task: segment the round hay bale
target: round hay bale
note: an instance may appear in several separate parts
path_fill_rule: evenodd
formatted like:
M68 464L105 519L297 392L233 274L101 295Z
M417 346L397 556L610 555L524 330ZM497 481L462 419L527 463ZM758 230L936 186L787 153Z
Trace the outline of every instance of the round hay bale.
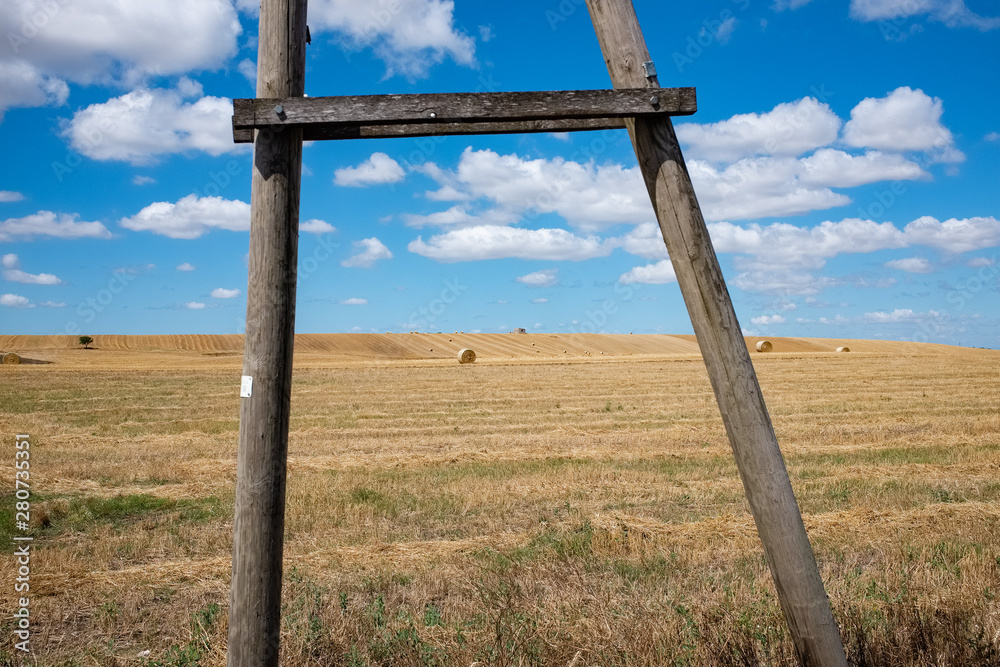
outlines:
M756 351L761 352L769 352L774 348L771 342L766 340L762 340L757 342L755 347Z
M459 351L458 356L459 363L466 364L475 362L476 358L476 354L473 350L465 348Z
M9 352L4 354L2 360L3 364L8 365L16 365L21 363L21 358L15 352Z
M841 346L843 347L839 347L835 350L838 352L850 352L850 348L845 346Z

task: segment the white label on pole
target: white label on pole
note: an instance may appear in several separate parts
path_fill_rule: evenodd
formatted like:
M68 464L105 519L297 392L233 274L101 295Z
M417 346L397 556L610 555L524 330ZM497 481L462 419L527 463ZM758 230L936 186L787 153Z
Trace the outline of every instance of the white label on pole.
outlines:
M251 397L252 393L252 386L253 380L252 376L242 376L240 395L242 398Z

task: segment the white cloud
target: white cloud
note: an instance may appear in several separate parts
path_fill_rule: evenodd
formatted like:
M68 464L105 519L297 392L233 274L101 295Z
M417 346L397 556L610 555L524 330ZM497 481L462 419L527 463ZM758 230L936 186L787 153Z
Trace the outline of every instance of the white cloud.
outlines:
M558 282L558 269L548 269L531 273L514 278L518 282L524 284L530 287L542 288L555 286Z
M218 299L230 299L238 297L241 293L241 290L237 289L217 288L211 292L210 297Z
M889 278L869 279L864 277L860 277L854 280L853 285L858 288L865 289L865 288L880 289L885 289L893 287L897 285L899 281L895 278Z
M60 302L46 301L39 304L41 306L47 308L63 308L68 305L64 302Z
M318 234L332 233L336 231L335 227L324 221L317 219L311 219L300 223L299 228L300 232L310 233L320 235Z
M932 98L919 89L915 90L908 87L899 87L882 98L866 98L851 110L851 120L844 126L843 137L847 145L893 151L925 151L935 160L942 162L962 162L965 158L964 154L955 147L953 134L941 122L943 103L940 98Z
M618 224L638 224L656 220L638 167L627 168L616 164L580 163L562 159L532 159L514 154L502 155L492 151L465 149L455 172L444 170L431 162L416 169L436 181L440 188L425 193L430 200L462 202L446 210L428 214L403 214L406 224L413 227L434 226L450 227L513 224L522 219L553 213L563 217L570 226L590 233ZM795 215L847 205L851 198L830 188L852 187L887 180L909 180L929 177L919 164L902 156L871 150L859 156L829 148L823 148L800 160L790 155L744 157L728 165L693 158L687 165L706 219L712 221ZM761 116L750 114L750 121L740 116L709 126L683 126L700 128L700 154L714 153L719 158L757 152L794 153L836 140L841 121L826 107L808 98ZM746 144L725 156L731 132ZM791 124L791 134L783 134L775 118ZM746 123L757 130L756 138L742 135ZM769 141L776 135L782 142Z
M137 175L133 177L132 182L135 185L139 186L155 184L157 182L155 178L143 175Z
M916 322L927 320L941 319L943 314L933 310L930 310L925 313L916 312L911 309L895 309L891 312L879 311L878 312L864 313L863 320L870 323L884 323Z
M980 257L976 257L967 261L966 265L971 268L979 268L993 266L997 263L995 258Z
M925 258L912 257L888 261L884 264L888 268L899 270L910 273L914 273L925 274L933 272L934 268L932 264Z
M66 82L59 78L47 75L28 62L20 59L6 60L0 53L0 121L6 109L17 107L60 106L68 100L69 88Z
M469 217L479 218L478 223L507 224L517 221L523 215L534 217L540 214L555 213L565 218L570 225L586 231L594 231L619 223L632 224L652 219L654 214L638 167L628 168L616 164L598 165L593 162L583 164L561 158L545 159L531 159L514 154L502 155L490 150L475 151L468 147L463 153L456 172L448 172L432 164L421 167L420 171L437 181L441 189L427 195L432 199L457 201L484 199L496 207L482 214L470 214L469 206L457 206L444 213L439 221L430 216L410 216L410 224L475 224Z
M668 253L660 229L656 223L648 222L637 225L624 236L613 240L614 244L629 253L647 259L668 259Z
M101 222L80 222L78 214L58 214L44 210L31 215L20 218L12 218L0 222L0 241L8 241L16 239L29 239L39 236L46 236L69 239L84 238L111 238L112 235Z
M229 0L173 0L167 4L144 0L77 0L55 3L44 0L5 0L0 6L0 22L13 53L47 74L84 84L117 81L136 81L147 76L164 76L220 67L237 51L237 38L242 31L236 12ZM34 25L26 24L25 18L41 22Z
M118 223L123 227L135 231L146 231L176 239L197 239L214 228L225 229L231 231L248 231L250 227L250 205L238 200L226 200L220 197L200 197L192 193L174 203L164 202L156 202L147 206L134 216L124 218Z
M635 267L620 277L619 281L624 284L633 284L637 283L646 284L664 284L676 281L676 276L671 263L667 258L656 263L640 267Z
M798 270L784 270L779 267L769 267L748 271L744 271L731 280L730 284L744 291L768 294L790 296L794 295L801 296L820 294L823 290L839 284L838 280L824 276L818 276L810 272Z
M469 205L455 205L447 210L424 215L410 214L404 214L403 218L406 225L410 227L421 228L429 226L448 227L454 228L487 225L506 225L515 223L520 218L519 213L512 211L507 211L497 208L492 208L479 212L471 212Z
M251 150L246 145L233 143L231 120L233 111L231 99L219 97L203 97L193 102L186 102L183 94L177 90L140 88L104 103L93 104L76 112L71 120L64 122L61 132L75 151L96 160L123 160L137 165L154 163L157 157L166 154L202 151L214 156Z
M679 124L676 129L677 136L684 146L685 155L695 159L728 162L755 155L797 156L814 149L830 144L836 140L841 127L841 120L827 105L810 96L793 102L779 104L769 112L740 114L723 121L708 124L686 123Z
M336 170L334 180L335 185L350 187L364 187L372 185L395 183L403 180L406 174L402 167L393 159L384 153L378 152L372 154L370 158L356 167L349 167Z
M949 27L971 27L985 31L1000 27L1000 18L980 16L968 8L963 0L851 0L850 13L852 18L862 21L880 21L918 16L927 14L932 19L943 23Z
M369 269L374 267L375 263L380 260L386 260L394 258L392 253L376 236L352 243L357 253L340 263L345 267L352 267Z
M734 265L740 272L730 283L743 290L778 295L813 295L837 283L836 279L826 276L817 276L813 272L822 269L829 258L848 253L867 253L885 249L906 247L905 234L891 223L878 223L868 220L846 219L839 222L826 221L815 227L799 227L785 223L776 223L766 226L752 224L744 227L725 222L712 223L708 226L717 252L736 253Z
M18 295L8 293L6 294L0 295L0 306L4 306L14 308L29 308L34 307L30 302L28 298Z
M841 254L866 253L917 246L924 246L950 254L954 254L1000 246L1000 221L992 217L953 219L941 222L931 217L923 217L911 222L901 229L889 222L877 223L873 221L850 218L836 222L826 221L813 227L802 227L785 223L739 225L728 222L715 222L708 225L716 252L737 254L733 262L739 273L730 283L744 290L781 295L811 295L840 282L835 278L813 274L826 266L826 261ZM638 225L625 236L607 240L609 244L643 258L665 260L667 256L658 227L651 223ZM929 272L933 267L926 259L893 260L887 267L916 272ZM896 283L888 279L853 281L857 287L889 287ZM635 269L626 276L639 283L655 265Z
M813 0L774 0L773 7L774 11L782 11L788 9L794 10L806 5Z
M814 227L800 227L784 223L775 223L765 227L755 223L744 227L725 222L714 223L709 226L713 242L717 251L752 255L759 258L761 264L795 268L823 268L826 259L845 253L864 253L893 248L901 248L907 245L904 233L889 222L877 223L873 221L849 218L838 222L826 221Z
M697 160L688 161L688 168L706 220L735 220L794 215L846 205L852 201L847 195L834 192L830 188L852 187L887 180L909 180L925 178L926 174L918 164L901 156L869 151L860 157L838 150L826 148L802 159L787 157L760 157L746 158L720 168L708 162Z
M951 219L941 222L931 216L924 216L907 224L904 231L908 242L913 245L923 245L954 254L983 249L1000 245L1000 220L994 217L976 217L965 219Z
M714 40L721 44L725 44L729 42L735 30L737 24L737 20L733 15L714 25L708 25L708 22L699 32L699 40Z
M21 270L20 260L16 254L5 254L0 260L3 269L2 274L4 279L11 282L16 282L25 284L46 285L58 285L63 282L55 275L43 273L39 274L30 274Z
M348 299L339 301L339 305L346 305L350 306L359 305L368 305L368 300L361 298L350 298Z
M206 304L201 302L188 302L183 305L183 309L194 310L201 310L206 308Z
M990 132L984 136L984 140L994 142L1000 141L1000 132L992 131L994 132Z
M751 318L751 322L756 325L762 326L786 323L786 319L780 315L763 315Z
M826 187L805 184L799 181L802 164L794 158L757 157L744 159L721 170L707 162L694 160L687 163L706 221L753 219L768 216L789 216L846 205L852 200L846 195L835 193Z
M237 68L238 72L246 78L249 83L255 87L257 80L257 65L255 61L248 59L243 59L238 63Z
M824 148L801 161L802 171L800 181L805 184L843 188L852 187L882 181L914 180L927 177L927 173L917 164L898 154L885 154L878 151L869 151L860 156L854 156L839 150Z
M4 191L0 190L0 203L16 202L24 200L24 197L21 193L13 191Z
M723 21L719 27L715 31L715 39L721 44L725 44L729 42L735 30L737 23L737 19L731 16Z
M580 237L562 229L543 229L533 230L492 225L484 225L459 229L431 237L426 242L420 237L407 246L410 251L440 262L471 261L489 259L514 258L547 261L575 261L608 255L613 249L596 237Z
M352 0L313 0L309 7L309 17L314 33L325 30L334 31L346 37L349 46L356 48L369 47L385 62L387 69L386 78L398 74L412 79L426 76L431 66L449 58L461 65L471 66L475 64L475 40L454 28L454 0L396 0L391 3L369 3ZM251 2L239 0L241 8Z
M546 298L536 298L531 300L531 303L536 304L544 304L549 302L550 301Z
M196 267L190 263L186 262L176 266L176 270L184 272L196 271Z

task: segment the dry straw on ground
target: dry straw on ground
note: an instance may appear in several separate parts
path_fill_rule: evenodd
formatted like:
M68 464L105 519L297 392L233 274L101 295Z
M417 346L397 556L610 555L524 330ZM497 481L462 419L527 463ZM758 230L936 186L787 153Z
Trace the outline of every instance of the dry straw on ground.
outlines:
M448 350L447 334L297 338L289 446L281 664L296 667L471 665L612 667L794 665L794 655L704 366L682 337L470 336L460 341L494 363L458 369L454 357L427 359L427 349ZM38 435L32 450L32 535L32 638L38 664L132 667L191 664L224 666L239 402L233 383L241 368L241 340L181 338L142 352L130 338L114 349L80 352L68 336L60 350L0 339L0 347L53 361L6 371L0 385L0 430ZM1000 352L908 343L771 338L782 354L756 355L754 362L838 621L855 664L899 667L1000 665L1000 623L996 582L1000 580L1000 413ZM17 560L0 558L0 579L15 580ZM850 358L828 352L847 343L855 351ZM594 357L561 354L562 350L590 350ZM0 473L14 478L13 455Z

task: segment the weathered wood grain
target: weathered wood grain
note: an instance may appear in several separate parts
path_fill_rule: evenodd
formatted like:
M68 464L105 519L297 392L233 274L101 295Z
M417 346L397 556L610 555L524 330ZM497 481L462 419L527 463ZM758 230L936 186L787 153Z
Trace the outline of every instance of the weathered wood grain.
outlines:
M536 120L492 123L493 122L381 125L349 125L345 126L307 125L303 127L303 139L307 141L329 140L395 138L424 137L428 136L465 135L523 134L553 132L572 132L614 129L625 129L625 120L620 118L596 119ZM234 130L234 143L251 143L254 130L247 129Z
M670 119L664 118L638 118L626 121L671 261L697 336L749 502L800 662L805 666L846 667L848 663L770 419L744 339ZM646 77L641 63L651 60L631 0L586 0L615 87L659 86L655 77Z
M396 95L299 98L234 99L234 139L246 141L244 130L267 127L273 129L290 126L303 126L306 139L420 136L444 134L487 134L584 130L623 126L617 119L640 116L690 115L698 111L695 88L664 89L604 90Z
M240 399L240 423L234 525L233 564L230 596L227 667L277 667L279 651L286 470L295 311L298 228L302 146L302 128L284 128L284 132L256 131L252 179L248 298L243 375L253 377L252 396ZM306 13L306 0L263 0L260 14L257 94L261 97L293 97L304 93Z

